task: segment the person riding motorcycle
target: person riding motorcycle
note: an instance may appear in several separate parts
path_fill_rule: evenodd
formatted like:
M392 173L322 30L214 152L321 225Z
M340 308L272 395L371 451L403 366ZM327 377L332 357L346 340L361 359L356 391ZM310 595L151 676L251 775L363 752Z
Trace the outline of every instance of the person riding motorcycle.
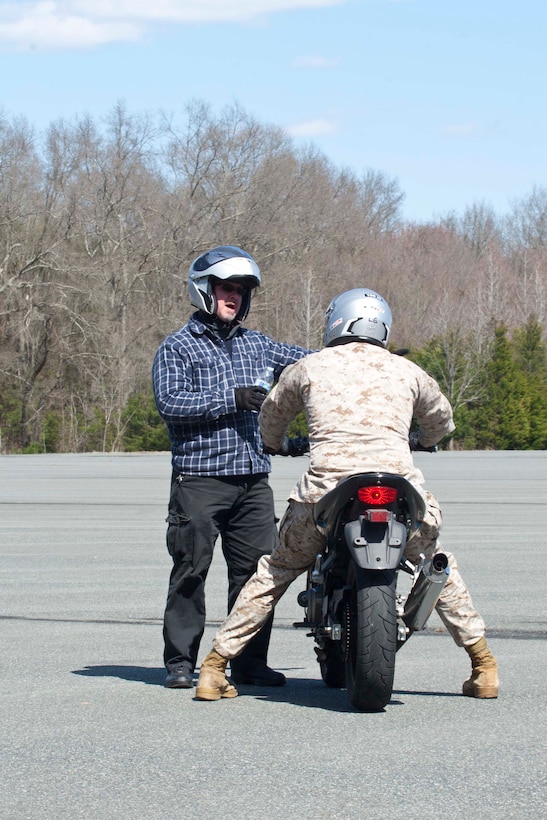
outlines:
M273 392L266 398L259 417L262 439L271 452L278 452L286 425L305 408L309 427L310 465L291 493L288 507L280 526L279 541L272 554L260 558L256 572L242 590L232 610L214 638L213 648L202 664L196 692L197 699L209 700L237 696L237 690L225 675L227 661L235 658L263 623L291 582L311 565L324 546L324 537L314 524L313 505L346 476L360 472L388 472L403 475L425 496L426 512L422 524L406 545L404 556L415 564L422 552L429 559L435 552L445 552L451 571L435 608L457 645L463 646L471 658L472 674L463 684L463 695L478 698L496 698L499 690L497 663L486 642L484 621L475 609L453 555L442 548L438 537L442 522L440 506L432 494L423 488L424 477L413 461L409 443L409 432L413 418L419 423L417 442L427 449L455 430L450 403L433 378L411 361L386 350L392 323L391 310L382 296L367 288L357 288L336 296L327 309L324 348L287 368Z

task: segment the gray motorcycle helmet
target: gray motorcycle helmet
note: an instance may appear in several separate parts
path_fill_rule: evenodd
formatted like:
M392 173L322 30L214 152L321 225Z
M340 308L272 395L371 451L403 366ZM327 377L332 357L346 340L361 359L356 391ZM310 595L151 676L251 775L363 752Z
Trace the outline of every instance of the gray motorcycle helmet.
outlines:
M371 290L364 288L356 288L337 295L331 302L325 313L326 319L326 324L324 336L324 343L325 347L352 341L364 341L387 348L392 321L392 315L389 306L382 296Z
M248 280L248 286L243 298L241 307L236 317L238 321L244 320L250 310L251 294L252 289L260 285L261 280L258 265L250 255L238 247L226 245L215 247L197 257L190 266L188 278L188 287L191 304L209 315L214 315L216 307L214 298L213 283L214 279L224 280L235 279L239 281Z

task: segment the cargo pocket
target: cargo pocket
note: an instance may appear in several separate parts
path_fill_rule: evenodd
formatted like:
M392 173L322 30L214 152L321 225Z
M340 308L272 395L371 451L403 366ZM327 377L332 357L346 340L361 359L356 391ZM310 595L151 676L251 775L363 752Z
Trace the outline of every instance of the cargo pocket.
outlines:
M433 495L429 491L424 492L427 504L427 507L423 522L420 528L424 532L424 524L427 529L428 536L432 538L437 538L442 526L442 513L439 504Z
M173 559L180 563L187 557L192 555L193 549L193 542L191 521L188 516L181 513L170 511L166 519L168 525L166 538L168 551Z

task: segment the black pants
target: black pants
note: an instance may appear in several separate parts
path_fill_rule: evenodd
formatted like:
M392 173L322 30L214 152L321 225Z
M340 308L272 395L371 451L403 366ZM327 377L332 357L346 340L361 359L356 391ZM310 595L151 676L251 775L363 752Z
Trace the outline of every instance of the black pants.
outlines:
M204 631L206 614L205 599L205 583L211 562L216 539L220 535L228 572L228 612L232 607L241 589L255 570L259 557L272 551L276 538L273 494L266 474L226 477L178 476L174 473L171 488L167 535L167 547L173 562L164 617L164 665L186 662L193 670L196 664L201 639ZM238 670L247 668L257 661L266 662L272 623L271 617L261 631L249 644L236 661Z

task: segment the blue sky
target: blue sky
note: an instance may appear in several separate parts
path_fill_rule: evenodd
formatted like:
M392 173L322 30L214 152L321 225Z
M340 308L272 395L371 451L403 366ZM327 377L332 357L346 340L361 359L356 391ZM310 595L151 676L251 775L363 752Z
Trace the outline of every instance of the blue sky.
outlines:
M511 203L530 194L534 186L547 187L547 4L537 0L249 0L0 0L0 53L3 67L0 106L8 120L22 114L40 132L56 119L88 114L100 120L121 100L130 113L166 111L183 118L186 104L194 98L208 102L216 114L235 102L260 121L287 129L297 145L312 142L339 167L348 167L359 174L370 168L396 178L406 197L403 212L408 220L425 221L452 210L459 213L477 201L491 206L501 215L509 211Z

